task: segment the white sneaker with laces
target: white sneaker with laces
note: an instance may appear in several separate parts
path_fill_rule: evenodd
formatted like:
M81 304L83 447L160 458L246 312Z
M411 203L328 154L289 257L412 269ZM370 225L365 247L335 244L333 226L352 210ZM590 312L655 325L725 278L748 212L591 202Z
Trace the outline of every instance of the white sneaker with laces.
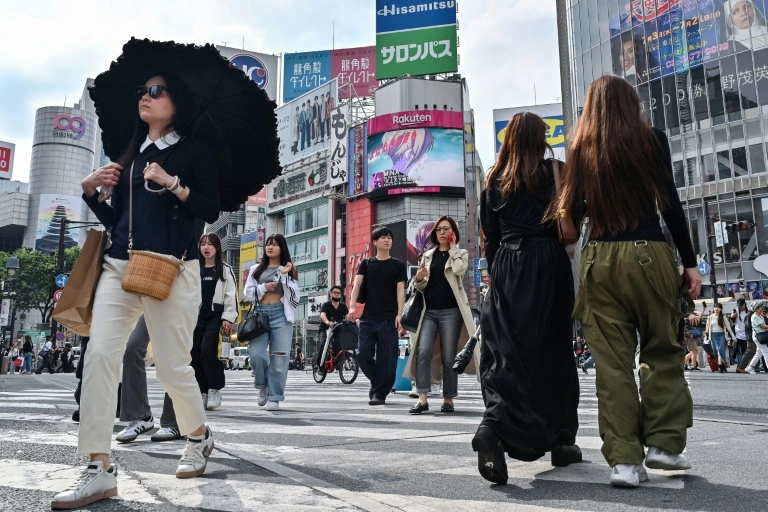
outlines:
M419 396L417 388L414 384L408 396L411 398L419 398Z
M755 369L751 366L747 366L746 369L746 371L750 374L756 374L756 373Z
M208 392L208 401L206 407L207 410L212 410L216 409L220 407L222 398L220 390L210 389Z
M81 474L75 486L71 489L57 494L51 502L51 509L56 510L80 508L96 501L116 496L118 492L116 479L117 473L117 466L113 464L109 471L103 470L103 461L91 462Z
M196 440L188 437L187 444L178 465L176 472L176 477L180 479L193 478L199 476L204 473L207 465L207 460L214 448L214 440L211 430L207 427L204 439L200 440Z
M128 427L127 427L116 436L116 440L121 443L128 443L134 441L138 436L151 430L154 428L154 423L152 418L149 421L139 420L131 422Z
M179 428L161 427L156 433L151 436L151 442L157 442L170 441L185 438L180 433Z
M203 402L204 409L207 409L208 407L208 394L206 393L201 393L202 402Z
M691 468L691 463L684 454L673 454L653 446L649 446L645 461L645 465L649 468L653 469L670 470L685 470Z
M648 475L643 465L622 464L618 464L612 468L612 473L610 479L610 484L615 487L632 488L638 487L640 482L644 482L648 480Z
M279 402L275 401L269 401L266 405L266 410L271 411L278 411L279 409Z
M266 405L268 400L267 396L267 392L266 388L264 388L257 390L259 391L258 396L258 405L262 407Z
M440 384L432 384L430 389L429 396L439 396L441 395L442 387Z

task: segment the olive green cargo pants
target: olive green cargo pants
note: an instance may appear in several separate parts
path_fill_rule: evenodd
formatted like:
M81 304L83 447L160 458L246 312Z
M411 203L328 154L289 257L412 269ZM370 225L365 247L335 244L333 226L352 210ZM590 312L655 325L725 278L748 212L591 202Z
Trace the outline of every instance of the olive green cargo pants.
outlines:
M580 290L573 317L581 321L585 338L597 365L596 378L599 430L603 443L602 451L610 467L619 464L641 464L644 459L644 446L654 446L673 453L681 453L686 446L687 428L692 427L692 399L683 373L684 350L677 341L677 327L682 314L681 290L682 280L671 252L665 242L590 242L583 252L580 271ZM637 332L640 338L640 398L634 377L633 364L638 339Z

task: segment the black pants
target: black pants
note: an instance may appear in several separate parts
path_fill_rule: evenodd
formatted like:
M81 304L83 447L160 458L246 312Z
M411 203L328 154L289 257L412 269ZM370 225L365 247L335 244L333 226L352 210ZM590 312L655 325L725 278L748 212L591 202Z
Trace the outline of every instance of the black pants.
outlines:
M755 342L750 339L747 343L747 348L742 358L741 362L738 366L739 369L746 369L746 368L756 353L757 349Z
M221 327L221 313L201 312L193 334L192 361L191 365L195 371L196 380L202 393L207 393L209 389L219 390L225 387L224 365L218 358L218 351L219 331Z
M362 320L360 324L359 347L356 359L360 368L371 383L372 395L381 399L385 400L391 391L396 380L396 370L399 351L397 330L393 319L386 320Z
M43 369L47 368L50 374L56 373L54 369L51 355L47 355L43 357L39 367L36 372L38 374L42 373Z

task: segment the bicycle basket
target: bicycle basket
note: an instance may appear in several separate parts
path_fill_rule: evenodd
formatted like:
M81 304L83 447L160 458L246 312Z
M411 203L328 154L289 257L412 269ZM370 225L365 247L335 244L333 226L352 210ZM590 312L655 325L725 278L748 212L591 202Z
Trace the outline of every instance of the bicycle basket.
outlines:
M332 336L334 349L338 346L339 350L354 350L358 348L359 329L356 323L344 320L343 322L334 327Z

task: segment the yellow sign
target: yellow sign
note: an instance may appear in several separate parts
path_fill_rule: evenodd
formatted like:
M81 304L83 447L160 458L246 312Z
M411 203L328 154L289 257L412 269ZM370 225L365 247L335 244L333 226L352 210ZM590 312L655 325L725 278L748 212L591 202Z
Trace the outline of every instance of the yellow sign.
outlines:
M562 115L555 115L553 116L542 116L542 118L547 125L547 135L546 133L547 143L553 148L561 148L565 147L565 131L563 117ZM503 143L508 122L498 121L495 124L497 132L496 136L497 144L497 153Z

